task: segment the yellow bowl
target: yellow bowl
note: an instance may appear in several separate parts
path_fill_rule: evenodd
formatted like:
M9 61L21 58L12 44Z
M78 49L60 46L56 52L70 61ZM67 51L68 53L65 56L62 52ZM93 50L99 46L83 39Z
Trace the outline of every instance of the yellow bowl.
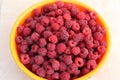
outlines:
M47 4L52 3L58 1L56 0L45 0L41 2L36 4L29 8L19 16L19 17L16 21L12 29L10 37L10 46L13 57L15 61L22 71L24 72L29 76L35 80L47 80L36 75L29 70L20 62L19 57L17 53L16 44L15 42L16 32L17 27L22 24L25 20L27 18L32 15L32 10L36 9L34 8L39 8ZM98 14L99 21L100 19L102 24L106 30L107 47L106 51L104 55L98 65L97 68L96 68L87 74L83 76L76 79L74 80L85 80L92 76L93 75L97 72L98 72L105 62L105 61L107 58L109 54L111 43L110 33L107 25L101 16ZM65 2L69 2L74 4L79 5L85 8L96 12L94 9L89 6L86 6L88 5L82 3L78 1L72 0L62 0Z

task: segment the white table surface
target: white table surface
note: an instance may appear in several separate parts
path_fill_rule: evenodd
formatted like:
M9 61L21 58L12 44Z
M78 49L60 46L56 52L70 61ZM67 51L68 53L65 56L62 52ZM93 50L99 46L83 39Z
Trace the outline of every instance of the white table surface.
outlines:
M1 9L0 22L0 80L32 80L32 79L23 73L18 67L14 61L11 55L9 44L9 40L10 34L11 29L15 21L20 14L29 7L38 2L40 2L40 0L4 0L2 1L0 0ZM91 77L89 80L119 80L120 70L120 8L120 0L80 0L80 1L85 3L95 8L104 18L109 26L111 33L112 41L112 45L110 55L106 63L101 69L98 73Z

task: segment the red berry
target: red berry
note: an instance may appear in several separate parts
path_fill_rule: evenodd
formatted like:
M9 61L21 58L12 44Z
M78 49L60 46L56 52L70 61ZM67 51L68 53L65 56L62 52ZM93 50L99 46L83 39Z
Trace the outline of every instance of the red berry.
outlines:
M56 71L58 71L60 67L60 65L59 61L58 61L54 59L53 61L52 59L52 68Z
M67 72L62 72L60 75L60 80L70 80L70 74Z
M99 56L98 57L98 52L94 52L94 55L92 51L90 51L88 55L88 59L97 60Z
M61 30L59 34L60 41L61 40L62 40L66 42L67 42L69 37L69 33L65 30Z
M89 25L91 26L95 26L96 25L96 21L92 19L89 21Z
M21 45L19 48L19 50L23 53L27 53L28 49L29 51L28 45Z
M66 64L64 62L60 62L60 70L61 72L66 70L67 68Z
M45 68L46 74L50 75L54 73L54 72L53 68L49 65L44 66Z
M74 62L72 65L71 63L68 67L68 71L70 74L74 74L75 71L79 69L78 68L76 64Z
M83 75L84 75L90 72L90 69L86 67L82 68L82 71L81 71Z
M80 48L84 48L85 47L85 43L84 42L80 42L79 45Z
M100 54L103 54L105 51L106 50L105 46L98 46L98 48L97 49Z
M21 43L23 41L23 37L21 36L17 36L16 39L16 43Z
M87 64L86 64L89 69L93 69L96 68L97 64L95 60L88 60Z
M80 29L80 27L78 23L74 22L72 26L72 30L77 31L81 30Z
M46 28L42 27L44 26L39 23L37 23L36 26L36 32L39 33L43 32L45 29Z
M48 43L47 45L47 49L51 51L54 51L56 47L56 45L51 43Z
M86 58L88 54L88 49L84 48L83 47L80 51L79 57L80 56L82 58Z
M47 43L46 39L42 38L40 38L39 41L39 45L40 47L44 47Z
M73 23L74 22L70 20L66 20L68 21L65 21L65 27L70 28L72 27Z
M58 54L54 51L48 51L47 54L48 57L51 58L55 58L57 55Z
M64 52L66 48L66 45L63 43L59 43L56 48L56 51L60 54Z
M35 28L37 21L36 20L32 20L31 22L30 20L30 27L31 29L35 29Z
M34 15L36 16L40 16L41 13L41 9L38 9L38 8L34 10Z
M67 14L67 13L63 15L63 18L67 21L71 20L71 18L70 14Z
M53 43L57 43L58 41L57 36L53 35L51 35L48 40Z
M84 35L81 33L77 33L79 34L74 34L73 36L73 40L77 43L78 43L84 39Z
M86 36L91 34L91 29L89 28L84 28L82 32L83 32L84 36L85 34Z
M85 25L86 25L88 24L87 20L79 20L78 22L80 26Z
M32 67L32 71L35 72L39 67L39 65L35 64L33 64Z
M93 38L96 40L102 40L103 36L102 33L98 32L96 32L93 34Z
M73 63L72 56L70 55L66 55L65 57L64 55L64 60L63 60L66 65L69 65Z
M62 19L57 19L56 22L57 23L61 26L65 25L64 24L64 20Z
M60 1L59 1L56 3L58 8L62 8L64 6L64 2Z
M36 70L36 74L41 77L45 77L45 72L44 68L40 68Z
M36 42L37 41L39 40L40 36L38 33L34 32L33 32L31 36L31 39Z
M90 16L92 19L96 19L97 17L97 13L96 12L92 12L91 10L90 15Z
M52 23L51 26L52 29L56 31L60 29L60 25L56 23Z
M28 45L34 44L33 43L33 42L30 36L26 37L25 40L26 40Z
M71 54L71 48L70 47L66 47L66 50L63 52L66 54Z
M18 27L17 30L18 34L20 34L21 35L23 31L24 27L24 25L23 27L22 25Z
M76 33L72 30L70 30L69 33L69 38L73 38L73 35Z
M80 52L80 48L78 47L73 47L71 50L71 51L74 55L78 55Z
M86 17L84 12L79 12L77 15L77 19L83 20L84 18L85 20L85 16Z
M40 23L45 26L47 26L49 23L49 18L45 16L41 16L40 19Z
M78 44L72 40L69 40L68 42L68 46L70 47L74 47Z
M47 52L47 49L45 48L39 48L38 53L38 54L42 56L46 56Z
M43 34L44 38L47 38L52 35L52 32L48 31L44 31Z
M75 58L75 59L74 63L79 67L83 67L84 65L84 63L83 58L79 57Z
M39 48L40 47L36 44L34 44L33 46L32 44L31 51L33 53L37 53Z
M24 28L23 31L23 35L26 36L30 35L31 33L31 29L27 27L28 28Z
M57 79L58 80L59 78L59 72L54 72L52 75L52 80L56 80Z
M42 56L38 55L37 54L34 58L36 64L40 65L41 64L44 62L44 58Z
M30 58L28 54L21 54L20 58L22 63L25 64L29 64L30 62Z
M62 14L62 10L61 9L57 9L56 12L56 13L57 16L61 16Z

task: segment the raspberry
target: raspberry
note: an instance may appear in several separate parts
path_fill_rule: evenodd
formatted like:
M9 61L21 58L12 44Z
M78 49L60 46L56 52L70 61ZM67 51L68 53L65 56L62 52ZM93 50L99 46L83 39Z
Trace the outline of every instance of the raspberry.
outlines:
M30 56L30 64L34 64L35 63L33 55L31 58Z
M58 10L57 9L57 5L55 4L51 4L49 7L50 11Z
M43 47L47 44L46 39L42 38L41 38L39 40L39 46L42 47Z
M73 40L77 43L79 43L79 41L82 41L84 37L85 36L81 33L77 33L79 34L74 34L73 36Z
M72 30L77 31L81 30L80 29L80 28L79 24L74 22L72 26Z
M74 22L70 20L66 20L68 21L65 21L65 27L70 28L72 27L73 23Z
M63 52L66 54L71 54L71 48L70 47L66 47L66 50Z
M89 21L89 26L95 26L96 25L96 21L92 19Z
M88 60L87 64L86 64L89 69L93 69L96 68L97 64L95 60Z
M86 47L89 49L92 49L94 45L92 42L87 44L86 43Z
M94 55L92 51L90 51L88 55L88 59L90 59L94 60L98 59L98 52L94 52Z
M91 30L92 32L96 32L97 28L98 27L92 26L91 25Z
M74 55L78 55L80 52L80 48L78 47L73 47L71 51Z
M47 49L45 48L39 48L38 53L38 54L42 56L46 56L47 52Z
M39 65L35 64L33 64L32 67L32 71L35 72L39 67Z
M19 48L19 50L23 53L27 53L27 52L29 49L27 45L21 45Z
M60 40L68 41L69 35L69 33L65 30L61 30L60 33L60 37L59 35Z
M80 74L80 70L75 70L74 75L77 75L75 76L79 75ZM76 77L76 78L77 78L78 77Z
M74 74L75 71L79 69L78 68L76 64L74 63L70 64L68 67L68 71L70 74Z
M60 65L59 61L58 61L54 59L52 62L52 68L56 71L58 71L60 67Z
M28 45L28 42L25 40L24 39L21 43L21 45Z
M56 16L54 11L52 11L48 13L47 16L51 17L55 17Z
M79 9L74 6L72 6L70 12L71 10L72 16L76 17L75 16L80 12Z
M41 10L37 8L37 9L34 10L34 15L36 16L40 16L41 12Z
M73 38L73 35L76 33L72 30L70 30L69 33L69 38Z
M67 68L67 67L64 62L60 62L60 71L62 72L66 70Z
M40 23L37 23L36 26L36 32L39 33L43 32L45 29Z
M88 21L91 19L89 15L90 14L86 14L85 20L86 19Z
M90 44L88 43L93 43L93 37L90 35L86 36L84 38L85 43Z
M84 42L80 42L79 45L80 48L84 48L85 47L85 43Z
M23 31L24 27L24 25L23 27L22 25L18 27L17 30L18 34L20 34L21 35Z
M62 72L60 75L60 80L70 80L70 74L67 72Z
M37 21L36 20L32 20L31 22L30 20L30 27L31 29L35 29L35 28Z
M82 32L83 32L83 34L87 36L87 35L91 34L91 29L89 28L84 28Z
M34 58L36 64L40 65L41 64L44 62L44 58L42 56L38 55L37 54Z
M29 64L30 62L30 58L28 54L21 54L20 59L23 64Z
M49 18L50 24L51 24L55 22L56 22L57 19L55 17L51 17Z
M58 54L54 51L48 51L47 56L50 58L55 58L57 55Z
M31 33L31 29L29 28L24 28L23 31L23 35L26 36L30 35Z
M44 67L50 64L49 61L44 61L42 65L44 66L42 67Z
M33 53L37 53L39 48L40 47L36 44L34 44L33 46L32 44L31 51Z
M105 52L106 48L104 47L106 46L98 46L98 48L97 49L100 54L106 53Z
M40 35L38 33L34 32L33 32L31 36L31 39L36 42L36 40L37 42L40 37Z
M45 72L44 68L40 68L36 70L36 74L41 77L45 77Z
M78 57L74 59L76 60L74 62L79 68L80 66L80 68L84 66L84 63L83 58Z
M68 10L70 10L72 6L72 4L70 3L66 3L66 5L65 5Z
M50 75L54 73L54 71L50 65L43 66L45 67L46 74L49 74Z
M87 25L89 23L85 20L79 20L78 22L80 26L83 25Z
M59 1L56 3L58 8L60 8L64 7L64 3L65 2Z
M16 39L16 43L18 43L18 44L22 42L23 41L23 37L21 36L17 36Z
M44 38L47 38L52 35L52 32L48 31L44 31L43 34Z
M68 55L64 56L64 63L67 65L69 65L73 63L72 56Z
M70 14L71 15L70 11L66 8L61 8L61 9L64 15L65 14Z
M57 36L53 35L51 35L48 40L53 43L54 43L54 44L58 42Z
M71 18L70 14L67 14L67 13L63 15L63 18L67 21L71 20Z
M63 43L59 43L56 48L56 51L60 54L64 52L66 48L66 45Z
M61 9L57 9L56 12L56 13L57 16L61 16L62 14L62 10Z
M40 19L41 24L45 26L47 26L49 24L49 20L48 17L44 16L41 16Z
M30 36L29 36L24 39L27 41L28 45L34 44L33 43L33 42Z
M51 51L54 51L56 47L56 45L51 43L48 43L47 45L47 49Z
M86 17L84 12L79 12L77 15L77 19L84 20L85 18Z
M93 19L96 19L97 17L97 13L91 11L90 13L90 17Z
M93 38L96 40L102 40L103 36L102 33L98 32L96 32L93 34Z
M63 27L64 23L63 19L57 19L56 21L61 27L62 25Z
M85 25L81 25L81 30L83 31L84 28L89 28L89 25L87 24L83 24Z
M26 23L30 23L33 19L32 17L28 17L26 20Z
M95 40L93 42L95 48L97 48L99 45L99 41Z
M89 73L90 71L91 70L86 67L82 68L82 71L81 71L83 75Z
M69 40L68 42L68 46L70 47L74 47L78 44L72 40Z
M51 26L52 29L56 31L60 29L60 25L56 23L52 23Z
M58 80L59 78L59 73L58 72L54 72L52 75L52 80L56 80L57 79Z
M80 56L82 58L86 58L88 54L88 49L84 48L83 47L80 51L79 57Z

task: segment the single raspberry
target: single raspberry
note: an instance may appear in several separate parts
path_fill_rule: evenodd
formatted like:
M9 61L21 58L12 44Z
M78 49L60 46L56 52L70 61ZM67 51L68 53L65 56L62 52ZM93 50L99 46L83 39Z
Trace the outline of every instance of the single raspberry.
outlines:
M67 72L62 72L60 75L60 80L70 80L70 74Z
M17 31L17 33L21 35L22 33L23 35L22 31L23 33L24 26L22 25L20 26L18 26Z
M34 64L35 63L34 58L33 56L30 56L30 64ZM29 53L29 55L30 55L30 54Z
M88 55L88 59L93 60L97 60L99 56L98 57L98 52L96 52L98 51L94 52L94 55L92 51L90 51Z
M44 62L44 58L42 56L38 55L37 54L34 58L36 64L40 65L41 64Z
M84 40L86 44L93 43L93 37L90 35L87 36L86 37L85 35Z
M33 53L37 53L39 48L40 47L36 44L33 44L31 48L31 52Z
M57 23L61 26L65 25L64 24L64 20L62 19L57 19L56 22Z
M69 30L72 26L73 24L73 21L69 20L66 20L68 21L65 21L65 28L66 26Z
M55 17L56 15L54 11L52 11L48 13L47 16L51 17Z
M56 71L58 71L60 67L60 65L59 61L54 59L53 61L52 59L52 68Z
M58 80L59 78L59 72L54 72L52 75L52 80L56 80L57 79Z
M32 45L33 43L33 42L30 36L29 36L24 39L27 41L28 45Z
M37 8L38 9L35 9L33 13L34 13L35 16L40 16L41 12L41 9Z
M86 37L88 35L91 34L91 29L89 28L84 28L82 32Z
M95 32L93 35L93 38L96 40L102 40L103 36L103 34L99 32Z
M73 40L77 43L78 43L84 39L84 35L81 33L77 33L79 34L74 34L73 36Z
M66 45L63 43L59 43L58 45L57 43L56 51L60 54L64 52L66 48Z
M95 69L97 65L96 61L94 60L88 60L87 64L86 64L89 69Z
M57 5L55 4L51 4L49 7L50 12L51 11L53 11L57 10Z
M93 41L94 47L95 48L96 48L100 45L99 41L95 40Z
M27 27L23 29L23 35L26 36L30 35L31 33L31 29Z
M82 58L86 58L88 54L88 49L84 48L83 47L80 51L79 57L80 56Z
M79 57L75 58L74 62L77 66L81 68L82 66L83 68L84 64L83 58Z
M69 38L73 38L73 35L76 33L72 30L70 30L69 33Z
M66 47L66 50L63 52L66 54L71 54L71 48L70 47Z
M82 31L85 29L83 28L89 28L89 25L87 24L82 25L80 26Z
M56 23L57 18L53 17L49 17L50 24L54 23L55 21Z
M41 16L40 19L40 23L45 26L48 26L49 24L49 18L46 16Z
M62 72L66 70L67 68L66 64L64 62L60 62L60 71Z
M94 44L91 42L86 44L86 48L91 49L94 47Z
M71 20L71 18L70 14L67 14L67 13L63 15L63 18L67 21Z
M31 39L36 42L37 41L39 40L40 36L37 32L33 32L31 36Z
M54 43L54 44L58 42L57 36L56 35L52 35L47 39L51 42Z
M81 73L84 75L90 72L90 69L86 67L83 67Z
M72 26L72 30L77 31L81 30L80 29L80 27L78 23L74 22Z
M93 33L97 31L97 27L95 26L91 26L90 29L91 27L91 32L93 32Z
M45 48L39 48L38 50L38 54L42 56L46 56L47 52L47 49Z
M54 51L48 51L47 54L48 57L51 58L55 58L57 55L58 54Z
M46 74L50 75L54 73L54 72L53 68L49 65L45 65L47 66L44 66L46 73Z
M84 42L80 42L79 45L80 48L84 48L85 47L85 43Z
M52 80L52 76L47 74L46 77L47 80Z
M23 37L21 36L17 36L16 39L16 43L18 43L18 44L22 42L23 41Z
M57 9L56 11L56 15L59 16L61 16L63 12L62 11L61 9Z
M68 46L70 47L74 47L78 44L72 40L69 40L68 42Z
M69 33L65 30L61 30L59 34L59 39L64 41L67 42L69 37Z
M85 20L86 19L88 21L91 19L89 14L86 14Z
M21 45L28 45L28 42L25 40L24 39L21 43Z
M71 12L66 8L61 8L61 9L63 13L63 15L66 14L70 14L71 16Z
M78 8L73 5L71 8L71 10L70 10L73 17L77 17L75 16L80 12Z
M26 20L26 23L30 23L33 19L32 17L28 17Z
M32 20L31 22L30 20L30 27L31 29L35 29L35 28L37 21L36 20Z
M85 25L86 25L88 24L87 20L79 20L78 22L80 26Z
M40 38L39 41L39 45L40 47L44 47L47 43L46 39L42 38Z
M56 45L51 43L48 43L47 45L47 49L50 51L54 51L56 49Z
M106 48L107 44L106 42L101 40L100 42L99 40L99 44L102 46L105 46Z
M96 21L93 19L92 18L89 22L89 26L95 26L96 25Z
M75 70L74 75L76 75L76 78L79 77L77 75L79 75L81 71L79 70Z
M96 12L92 12L91 10L90 15L90 17L93 19L97 19L97 13Z
M106 53L105 52L106 48L104 47L106 46L98 46L98 48L97 49L100 54Z
M66 65L69 65L73 63L72 56L70 55L66 55L65 57L64 55L64 60L63 60Z
M56 23L52 23L51 26L52 29L56 31L60 29L60 25Z
M78 55L80 52L80 48L78 47L73 47L71 50L71 51L74 55Z
M35 72L39 67L39 65L35 64L33 64L32 67L32 71Z
M43 32L45 29L46 28L42 27L44 26L39 23L37 23L36 26L36 32L39 33Z
M71 3L66 3L65 7L69 10L71 9L72 5Z
M50 62L48 61L44 61L42 65L44 66L42 67L48 66L46 65L50 65Z
M75 71L79 69L78 68L76 64L74 63L70 64L68 67L68 71L70 74L74 74Z
M36 74L41 77L45 77L46 74L44 68L40 68L36 70Z
M84 12L79 12L77 15L77 19L84 20L86 16Z
M21 54L20 59L23 64L29 64L30 62L30 58L28 54Z
M48 31L44 31L43 34L44 38L48 39L47 38L52 35L52 32Z
M21 45L19 48L20 52L24 53L28 53L27 52L29 49L28 45Z
M56 3L58 8L60 8L64 7L64 3L65 2L59 1Z

